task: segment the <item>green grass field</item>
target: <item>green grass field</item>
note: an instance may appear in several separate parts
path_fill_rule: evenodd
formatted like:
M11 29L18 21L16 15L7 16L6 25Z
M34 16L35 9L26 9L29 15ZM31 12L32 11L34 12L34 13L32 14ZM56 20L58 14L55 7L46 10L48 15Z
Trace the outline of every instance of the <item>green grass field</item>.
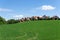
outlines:
M5 24L6 25L0 25L0 40L60 40L60 21L58 20L42 20L40 21L32 21L20 23L14 24L7 24L9 25Z

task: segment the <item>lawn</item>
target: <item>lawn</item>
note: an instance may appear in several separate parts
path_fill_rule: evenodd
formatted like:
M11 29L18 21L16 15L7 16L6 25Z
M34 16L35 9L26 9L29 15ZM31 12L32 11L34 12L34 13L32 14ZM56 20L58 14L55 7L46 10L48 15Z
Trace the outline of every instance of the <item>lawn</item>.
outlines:
M15 24L10 24L0 25L0 40L60 40L60 20L43 20L39 21L29 21Z

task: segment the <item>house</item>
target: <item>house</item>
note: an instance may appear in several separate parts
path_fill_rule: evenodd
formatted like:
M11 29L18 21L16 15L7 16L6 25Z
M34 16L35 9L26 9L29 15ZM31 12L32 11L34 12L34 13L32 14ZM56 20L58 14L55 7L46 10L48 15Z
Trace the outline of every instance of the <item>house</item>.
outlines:
M25 19L23 17L21 20L20 18L20 22L24 22Z
M38 16L33 16L32 15L31 20L38 20Z
M51 19L56 20L60 19L59 18L58 16L54 16L52 17L51 18Z
M44 15L43 14L42 19L49 19L49 16Z
M30 19L30 17L26 17L25 20L25 21L29 21Z

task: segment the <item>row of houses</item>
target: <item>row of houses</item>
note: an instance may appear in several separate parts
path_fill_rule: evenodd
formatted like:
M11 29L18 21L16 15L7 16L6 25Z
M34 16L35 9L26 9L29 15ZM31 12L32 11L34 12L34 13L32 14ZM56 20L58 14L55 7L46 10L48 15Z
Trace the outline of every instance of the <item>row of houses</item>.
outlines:
M20 19L20 22L28 21L33 20L56 20L60 19L58 16L56 16L50 17L45 15L43 16L37 16L27 17Z

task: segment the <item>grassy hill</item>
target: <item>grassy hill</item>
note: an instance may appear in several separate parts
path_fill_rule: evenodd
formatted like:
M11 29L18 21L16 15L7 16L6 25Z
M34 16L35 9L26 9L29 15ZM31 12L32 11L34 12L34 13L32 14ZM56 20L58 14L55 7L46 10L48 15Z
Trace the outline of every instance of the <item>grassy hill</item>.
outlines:
M46 20L43 20L39 21L32 21L20 23L14 24L10 24L6 25L8 24L4 25L0 25L0 40L60 40L60 21L58 20L48 20L50 21Z

